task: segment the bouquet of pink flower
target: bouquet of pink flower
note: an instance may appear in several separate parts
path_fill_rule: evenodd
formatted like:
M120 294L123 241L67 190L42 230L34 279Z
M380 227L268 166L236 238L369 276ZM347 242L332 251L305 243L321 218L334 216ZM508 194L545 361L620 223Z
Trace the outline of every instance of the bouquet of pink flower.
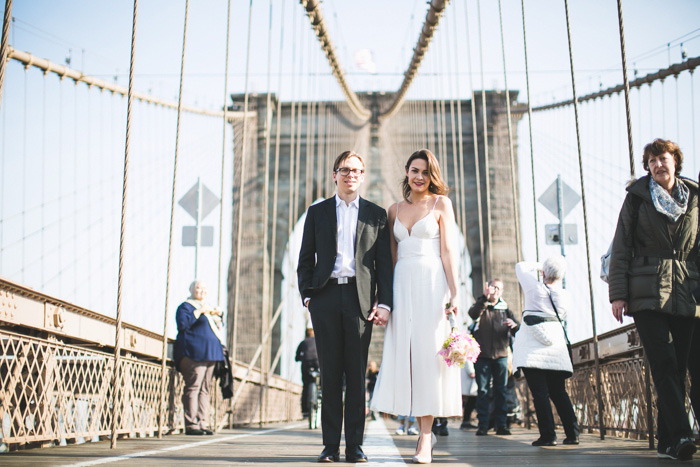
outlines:
M450 313L450 323L452 327L452 331L446 339L438 353L449 367L456 365L463 368L467 360L475 363L480 353L480 346L472 336L466 332L458 330L455 325L453 315Z

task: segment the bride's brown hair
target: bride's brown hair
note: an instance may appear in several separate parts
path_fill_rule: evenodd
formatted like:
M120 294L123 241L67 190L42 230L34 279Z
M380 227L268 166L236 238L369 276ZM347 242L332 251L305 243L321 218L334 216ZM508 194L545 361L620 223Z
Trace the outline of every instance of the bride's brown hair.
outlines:
M445 195L450 191L442 177L439 164L434 154L429 149L422 149L413 153L409 158L405 167L407 172L413 160L418 159L426 160L428 167L428 173L430 177L430 183L428 189L431 193L438 195ZM404 200L409 202L411 192L411 188L408 182L408 176L405 177L401 184Z

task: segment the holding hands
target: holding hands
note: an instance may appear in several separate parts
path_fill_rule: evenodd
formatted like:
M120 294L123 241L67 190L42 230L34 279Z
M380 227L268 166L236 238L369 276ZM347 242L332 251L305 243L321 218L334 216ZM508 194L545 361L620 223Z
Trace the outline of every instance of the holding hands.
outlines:
M374 325L385 326L388 322L390 314L390 311L382 307L378 307L376 302L372 309L372 311L368 317L368 321L371 321Z

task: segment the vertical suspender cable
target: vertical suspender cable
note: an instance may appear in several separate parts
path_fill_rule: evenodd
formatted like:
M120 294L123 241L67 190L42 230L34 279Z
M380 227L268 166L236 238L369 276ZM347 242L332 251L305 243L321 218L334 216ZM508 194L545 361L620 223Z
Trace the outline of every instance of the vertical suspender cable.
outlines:
M691 101L691 129L693 149L693 153L697 156L696 143L696 135L695 112L695 107L694 86L693 77L694 69L689 70L690 74Z
M323 186L322 182L325 171L325 165L326 159L325 154L322 150L322 148L325 143L325 139L324 137L326 125L325 112L325 103L319 102L318 106L317 117L319 125L318 124L317 139L317 146L318 159L317 164L316 187L315 199L319 199L323 194ZM317 71L317 87L318 85L318 69Z
M663 138L668 138L666 134L665 115L666 117L665 93L666 95L665 86L665 79L661 78L661 108L662 112L661 113L662 117L661 121L662 125L662 132Z
M506 98L507 130L508 128L508 143L512 186L513 208L516 248L516 259L518 262L522 260L522 254L521 245L519 215L516 185L517 183L515 164L515 158L513 150L512 123L511 118L510 97L507 79L507 71L506 69L507 63L505 51L505 43L503 30L502 7L502 1L498 0L499 12L500 28L502 47L503 66L504 74L504 83Z
M532 133L532 127L533 123L532 116L532 107L530 90L526 32L525 9L524 0L521 1L523 32L524 57L525 61L527 99L528 113L528 126L529 134L530 156L532 180L533 218L535 238L535 243L536 259L538 262L540 258L539 251L538 233L537 220L537 203L535 187L534 152ZM530 401L530 393L529 388L526 388L525 393L527 410L525 411L526 415L526 428L531 429Z
M278 92L276 106L276 127L274 175L272 209L271 243L270 266L269 270L270 298L270 312L274 306L274 296L276 253L277 212L278 196L279 169L281 118L282 107L280 94L282 85L282 71L284 52L284 24L285 2L286 1L282 0L281 6L280 33L280 55L278 73Z
M445 91L443 87L443 66L441 54L438 51L437 55L439 59L438 65L441 77L440 80L440 110L442 149L443 154L442 158L445 176L447 177L448 168L447 153L448 155L447 136L447 130L445 98Z
M602 403L601 382L599 359L598 338L596 329L594 300L592 282L592 272L591 268L588 223L582 158L581 139L579 127L578 104L575 82L574 67L569 16L568 0L564 0L565 6L567 31L573 96L572 100L574 109L580 178L582 203L584 219L584 228L586 244L586 255L588 272L593 338L594 351L596 371L596 387L598 407L598 415L600 435L602 440L605 436L605 429L603 412L604 408Z
M289 201L288 208L288 237L291 237L292 232L295 220L293 202L295 195L294 173L295 169L295 139L296 131L295 127L296 119L296 62L297 49L296 42L297 18L297 10L294 9L292 40L293 45L292 50L292 67L291 88L290 123L289 156L289 170L288 197Z
M161 420L165 416L163 407L165 396L165 366L167 347L167 326L169 319L169 296L170 274L172 255L173 233L174 216L178 161L180 128L182 108L182 93L187 30L188 20L189 0L186 0L184 21L179 88L176 129L175 142L175 149L173 167L173 176L171 200L169 238L166 277L165 304L164 315L163 342L161 364L162 377L160 386ZM158 436L162 438L162 420L159 424L159 431ZM130 79L130 88L131 86L131 77Z
M452 16L453 22L454 40L454 61L456 65L456 75L455 79L457 100L457 131L458 143L459 165L459 181L460 179L459 190L460 195L458 207L460 211L460 229L464 236L465 242L467 237L465 199L465 189L466 187L464 179L464 149L463 138L462 115L460 87L459 84L460 76L459 57L458 44L456 40L458 28L456 20L456 5L455 12Z
M621 53L622 62L626 111L630 172L630 178L634 180L635 174L633 147L633 142L630 107L628 74L627 70L626 53L622 7L622 0L617 0L620 37ZM649 436L649 448L654 448L654 427L653 412L650 395L650 373L648 361L645 357L645 382L648 400L646 417ZM600 371L596 344L596 369L598 380ZM651 94L651 82L649 86ZM598 406L602 405L601 401Z
M270 0L269 13L268 46L267 77L267 90L265 112L265 153L263 195L263 244L262 248L263 254L263 284L261 338L261 343L263 350L261 357L260 411L259 420L261 424L265 423L266 403L265 396L269 382L267 368L269 367L270 347L265 345L264 339L269 323L271 312L270 308L271 300L270 292L269 273L270 264L265 257L268 250L269 198L270 150L270 131L272 114L270 110L271 102L271 73L273 2Z
M300 77L298 86L299 88L299 103L297 107L297 117L295 159L294 182L293 214L293 219L295 223L299 216L298 208L300 196L300 178L301 156L301 141L303 117L303 103L302 99L303 93L303 79L302 81L304 66L304 41L302 38L300 49L301 53L299 63L299 69ZM305 39L304 31L302 29L300 32Z
M117 299L117 310L114 355L114 366L112 378L112 409L111 448L116 449L118 425L120 421L119 413L121 408L121 375L120 366L122 315L122 300L124 256L126 209L127 197L130 141L131 133L131 119L133 100L134 60L138 5L138 0L134 0L131 47L129 81L127 99L127 116L125 140L125 148L122 195L120 242Z
M227 5L226 47L225 48L225 65L223 99L222 140L222 145L220 193L220 199L219 240L218 268L217 293L217 305L221 304L222 275L223 237L224 210L225 188L226 137L226 130L228 123L228 118L227 114L228 106L228 89L227 91L230 32L230 22L231 0L228 0ZM218 397L215 399L217 412L215 416L214 432L218 430ZM228 362L232 365L234 363Z
M231 0L228 0L227 13L226 40L225 65L223 96L222 142L221 177L220 185L221 187L220 196L221 202L220 215L219 244L218 267L218 276L217 305L221 302L222 267L223 239L224 206L225 184L226 139L226 128L229 123L227 114L228 108L228 87L227 89L230 37L230 22Z
M228 91L227 86L230 37L230 22L231 0L227 1L227 15L224 78L223 98L222 141L221 171L220 190L219 240L218 264L217 273L217 305L221 304L222 276L223 236L225 185L226 140L226 130L228 123L227 115L228 105ZM219 398L215 396L215 423L213 429L216 433L218 429L219 419L219 406L218 402ZM233 361L228 363L233 366ZM215 391L219 390L215 385Z
M244 116L239 185L238 202L237 236L236 243L236 259L234 281L235 279L234 296L234 310L232 335L231 339L232 343L230 351L232 361L235 363L237 338L237 324L240 307L240 280L242 239L243 227L243 208L246 165L247 149L248 143L247 139L248 123L248 105L249 97L248 90L252 18L252 14L253 0L250 0L249 5L248 31L246 55L245 81L244 88ZM235 408L231 406L231 411Z
M5 70L9 55L9 31L11 20L12 0L6 0L3 22L2 32L2 36L0 40L0 109L1 107L4 84Z
M478 133L476 120L475 97L472 73L473 71L471 57L471 47L469 37L469 17L468 13L467 2L465 2L465 30L467 50L467 61L469 65L469 80L471 92L471 115L474 153L476 188L476 198L479 234L479 250L481 266L481 285L486 281L486 274L484 256L484 237L482 208L481 189L481 178L479 157Z
M617 0L620 37L621 53L623 70L624 90L626 115L628 142L629 150L630 172L631 178L635 177L634 159L633 152L633 143L631 117L630 107L629 88L628 74L627 70L626 53L623 18L622 7L622 0Z
M300 179L301 157L301 143L303 116L304 105L301 99L303 87L301 78L303 67L303 55L300 61L300 76L299 91L300 101L297 107L297 127L295 157L295 163L294 180L295 186L293 210L293 217L295 223L299 217L299 210L298 210L300 195Z
M677 141L680 141L680 130L681 124L680 126L679 95L678 74L674 74L675 89L676 105L676 121Z
M455 93L453 88L452 75L452 69L449 51L450 51L450 43L448 29L449 23L446 24L445 34L447 37L444 48L447 56L448 72L448 78L450 97L450 124L452 144L453 173L454 185L456 193L456 202L455 211L457 214L458 225L462 224L463 220L463 214L461 208L461 202L463 195L461 191L460 176L458 161L459 158L458 153L456 121L454 95Z
M485 177L486 199L486 237L487 259L486 263L488 276L492 276L492 247L490 197L490 179L488 129L487 110L486 97L484 79L483 52L483 45L481 23L480 4L480 0L477 0L477 12L479 36L480 62L482 110L482 119L484 142L484 159Z
M538 233L537 218L537 203L535 187L534 149L533 143L532 130L533 121L532 118L532 110L530 90L527 46L525 12L524 0L521 0L522 13L523 35L524 53L526 77L527 102L528 112L528 123L530 151L530 156L532 179L533 213L535 240L536 259L538 262L540 258L539 251Z
M312 102L309 91L312 89L312 81L310 70L307 78L307 86L306 119L306 132L305 143L306 147L305 164L305 180L304 203L305 210L311 203L312 193L311 179L313 178L312 163L312 130L313 108ZM306 67L311 70L311 41L309 41L309 62Z

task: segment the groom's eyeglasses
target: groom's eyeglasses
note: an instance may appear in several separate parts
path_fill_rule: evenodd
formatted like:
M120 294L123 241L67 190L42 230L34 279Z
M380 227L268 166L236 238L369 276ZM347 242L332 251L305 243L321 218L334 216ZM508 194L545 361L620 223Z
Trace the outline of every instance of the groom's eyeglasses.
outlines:
M363 169L351 169L346 167L342 167L335 170L335 173L337 173L344 177L349 175L351 173L356 176L359 176L365 173Z

